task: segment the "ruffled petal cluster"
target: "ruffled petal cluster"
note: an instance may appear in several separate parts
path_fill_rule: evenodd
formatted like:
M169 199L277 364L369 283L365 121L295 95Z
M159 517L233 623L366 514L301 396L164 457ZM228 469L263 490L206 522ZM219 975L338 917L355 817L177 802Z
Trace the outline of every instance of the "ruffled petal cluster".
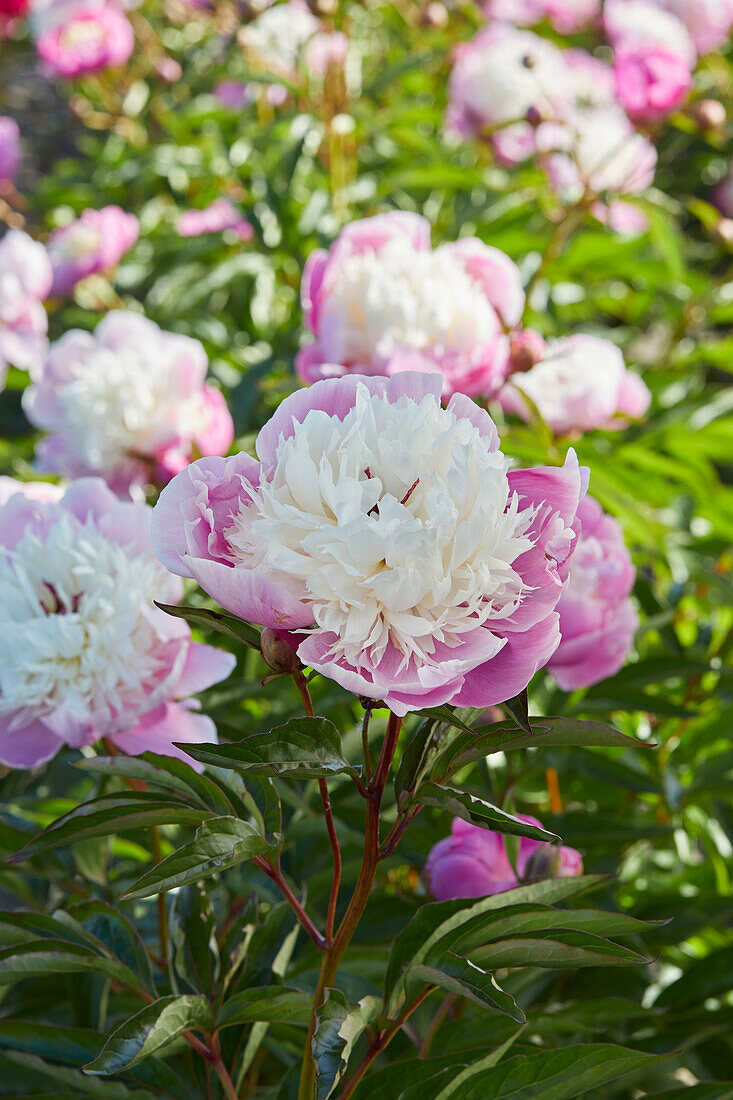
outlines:
M510 863L505 846L504 836L455 818L452 823L450 836L438 842L430 852L424 871L426 886L436 900L443 901L458 898L477 898L501 893L520 885L521 881L549 877L575 877L582 874L583 868L581 855L576 849L565 846L554 847L542 842L524 837L520 839L515 870ZM528 824L541 827L541 823L534 817L519 814L519 819Z
M37 447L37 463L40 468L71 477L93 474L102 476L117 492L124 493L148 483L164 483L187 464L195 452L206 455L226 453L233 439L233 424L222 393L206 383L207 359L203 346L195 339L163 331L142 315L119 309L108 314L93 333L72 329L52 345L43 364L32 372L32 385L23 393L23 407L31 423L49 433Z
M150 507L120 502L99 479L81 479L61 495L19 485L0 507L0 761L9 767L29 768L49 760L63 744L80 748L106 736L127 753L150 751L182 756L173 741L215 741L216 731L210 719L196 713L193 694L229 675L234 663L233 655L192 641L187 623L163 614L152 601L179 602L182 585L154 560L150 539Z
M91 208L83 211L80 217L51 233L47 247L53 268L52 296L65 296L71 293L76 283L89 275L114 269L122 257L136 244L139 233L139 222L134 214L127 213L114 204L97 210Z
M157 556L172 572L195 579L222 607L251 622L304 635L296 650L301 660L356 694L385 702L397 714L441 703L483 707L517 695L554 651L559 641L556 607L576 541L575 516L588 479L571 453L563 467L510 471L491 418L461 394L441 408L441 377L404 371L390 380L357 376L325 380L286 399L257 437L258 461L243 453L229 459L206 458L191 464L164 489L154 511L153 535Z
M27 370L38 367L46 351L48 321L43 302L49 295L52 281L51 263L44 247L21 230L12 229L0 241L0 390L3 386L8 366L12 365Z
M631 648L639 620L630 596L635 580L635 569L624 543L622 530L615 519L604 512L595 500L586 496L577 510L582 532L571 563L569 579L557 607L560 617L561 642L548 664L548 669L560 687L567 691L592 685L615 674L624 664Z
M42 30L36 44L37 53L51 76L70 79L119 67L128 61L134 49L134 35L132 27L123 9L113 2L98 4L92 2L63 9L61 21L57 21L55 12L48 26Z
M429 222L417 214L394 212L354 221L343 229L329 251L317 250L308 257L300 290L306 323L317 339L299 352L296 362L298 373L307 382L349 374L392 375L405 369L441 373L444 397L457 393L488 395L496 391L506 375L509 346L504 327L519 323L525 299L517 267L504 253L472 237L431 249Z

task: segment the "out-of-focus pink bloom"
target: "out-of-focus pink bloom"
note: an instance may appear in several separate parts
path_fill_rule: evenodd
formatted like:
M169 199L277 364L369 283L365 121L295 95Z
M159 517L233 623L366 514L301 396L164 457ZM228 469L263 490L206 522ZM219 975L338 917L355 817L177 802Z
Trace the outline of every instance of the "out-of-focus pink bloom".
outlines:
M527 420L531 419L530 407L523 399L524 394L537 409L544 420L557 435L624 426L627 417L638 419L643 416L649 406L650 394L642 380L626 368L622 353L611 341L593 336L581 334L550 342L547 355L527 372L512 375L498 397L503 407Z
M19 127L15 120L7 116L0 116L0 183L14 180L20 166L22 153L21 148Z
M213 95L226 107L232 110L240 110L254 99L251 85L245 82L230 80L223 80L218 83L213 91Z
M591 23L600 14L601 0L486 0L484 10L490 18L511 23L517 26L531 26L545 19L561 34L572 34Z
M106 3L99 6L90 6L73 11L67 21L41 34L36 45L38 54L52 75L69 79L117 67L127 62L134 49L134 32L124 12L113 3Z
M186 211L179 217L177 225L178 233L183 237L192 237L231 230L235 232L240 241L250 241L254 235L253 227L227 198L220 198L202 210L192 209Z
M583 873L582 858L578 850L565 846L554 846L524 837L520 838L515 872L506 853L504 836L456 818L452 822L450 836L438 842L429 854L424 873L427 889L439 901L461 898L482 897L504 892L518 886L524 880L532 881L552 877L577 877ZM527 824L543 827L535 817L519 814L518 818Z
M728 173L715 187L712 193L712 200L715 205L726 218L733 218L733 166L731 166Z
M622 49L616 52L614 62L619 100L630 118L636 123L647 123L661 119L681 105L687 97L693 82L689 64L683 56L658 47L651 48L637 47L633 49Z
M152 600L178 603L183 587L155 561L150 541L150 507L120 502L99 479L80 479L61 496L43 500L36 491L12 493L0 510L0 618L6 626L0 637L0 761L9 767L30 768L49 760L63 744L77 748L107 736L127 753L155 752L187 758L172 742L216 741L212 720L195 713L192 695L229 675L235 662L233 655L192 641L188 624L159 612Z
M349 46L349 39L341 32L328 32L318 31L307 43L304 49L304 57L306 66L313 75L323 78L331 67L338 67L342 66L346 58Z
M51 346L44 365L32 373L33 384L23 394L23 407L32 424L51 433L37 447L38 468L72 477L93 473L100 475L120 494L151 482L164 482L196 454L226 453L233 439L233 424L222 395L206 384L207 357L199 341L164 331L143 316L123 310L111 311L99 324L94 334L72 329Z
M156 64L156 71L159 77L168 83L175 83L181 78L182 72L182 68L179 62L170 56L164 56Z
M29 7L29 0L0 0L0 40L14 38L21 26L21 21L27 15Z
M504 253L471 237L431 249L429 222L417 214L394 212L355 221L343 229L329 251L317 250L308 257L300 291L306 322L317 341L301 350L296 359L297 371L306 382L347 374L390 375L406 369L442 373L446 397L454 393L489 394L495 391L505 376L509 346L503 327L518 324L525 300L517 267Z
M649 225L647 215L637 206L632 203L620 199L616 199L607 204L599 200L591 204L590 211L594 218L611 229L621 237L635 237L647 231Z
M606 0L603 9L603 18L605 30L610 43L616 52L627 52L640 49L650 50L660 48L685 58L691 68L695 65L697 51L684 23L673 13L665 10L654 0Z
M41 363L47 347L46 335L48 324L46 311L42 303L49 293L52 280L51 264L44 247L20 230L9 230L0 242L0 390L4 385L8 364L27 370Z
M656 0L660 7L673 14L684 24L700 54L705 54L719 48L725 44L733 26L733 0Z
M44 503L56 501L63 495L64 490L61 486L42 481L24 482L8 476L2 475L0 479L0 506L4 505L13 495L20 493L28 499L36 500Z
M122 258L136 243L139 233L139 224L136 215L125 212L115 204L99 209L87 209L75 220L51 233L47 247L53 268L52 296L68 296L81 279L93 274L114 269Z
M585 195L597 195L609 190L618 194L637 194L649 187L653 180L657 161L656 149L645 137L637 132L624 112L619 107L594 110L577 115L562 128L541 128L537 136L540 153L551 153L541 159L551 186L567 202L576 202Z
M388 379L352 375L321 381L288 397L257 436L258 462L244 452L229 459L204 458L191 464L164 489L154 510L153 537L158 558L174 573L196 579L216 601L242 619L305 636L296 649L301 661L359 695L382 700L397 714L447 702L462 706L488 706L516 695L554 652L558 639L555 611L575 542L574 517L588 478L572 452L562 468L511 470L498 448L498 432L488 415L462 394L441 408L441 376L405 372Z
M561 688L566 691L589 686L615 674L625 664L638 624L638 616L629 597L635 581L635 569L624 543L623 534L616 520L603 512L596 500L586 497L576 513L581 522L580 539L572 560L569 581L559 600L561 642L548 664L548 670Z

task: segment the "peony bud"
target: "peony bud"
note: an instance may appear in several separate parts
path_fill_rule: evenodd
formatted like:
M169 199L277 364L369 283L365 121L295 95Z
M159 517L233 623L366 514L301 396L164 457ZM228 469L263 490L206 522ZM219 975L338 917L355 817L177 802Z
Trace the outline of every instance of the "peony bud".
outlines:
M717 224L715 230L715 234L720 243L725 247L729 249L733 249L733 219L729 218L721 218Z
M727 120L726 110L723 104L716 100L710 99L700 100L694 107L692 114L694 118L702 130L718 130L722 129Z
M262 630L260 647L262 656L266 663L276 672L286 674L292 674L299 671L302 665L290 640L292 636L287 632L266 627Z
M445 6L437 0L430 0L421 6L420 13L420 24L425 27L438 28L442 28L446 26L448 22L448 12Z
M513 332L510 337L509 373L522 373L530 370L533 366L544 358L547 350L546 342L539 332L529 328Z

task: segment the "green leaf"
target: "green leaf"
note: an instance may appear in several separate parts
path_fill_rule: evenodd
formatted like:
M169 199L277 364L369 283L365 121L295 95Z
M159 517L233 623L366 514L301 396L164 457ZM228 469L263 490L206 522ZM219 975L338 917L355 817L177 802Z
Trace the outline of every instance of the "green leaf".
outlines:
M456 1067L451 1067L442 1073L441 1077L445 1076L447 1082L435 1096L435 1100L447 1100L461 1094L463 1085L472 1077L486 1069L490 1068L499 1063L503 1056L521 1034L524 1028L519 1028L515 1033L489 1053L462 1069L456 1075ZM424 1100L426 1094L425 1083L419 1082L414 1086L410 1087L400 1094L399 1100ZM437 1083L437 1077L431 1079L431 1083Z
M157 1100L157 1093L144 1089L134 1088L117 1081L104 1081L86 1077L81 1070L67 1066L52 1064L37 1056L23 1052L6 1050L2 1053L5 1060L20 1067L27 1082L40 1082L45 1077L66 1088L63 1092L56 1087L49 1100L60 1100L60 1097L69 1095L76 1100L81 1096L89 1096L99 1100Z
M413 794L424 772L429 754L429 748L436 743L436 721L429 719L421 724L415 732L411 735L402 752L394 783L396 797L400 808L405 804L408 795Z
M293 719L266 733L251 735L239 741L223 745L181 745L195 759L203 763L263 776L289 775L294 778L323 778L340 773L356 774L355 770L342 755L340 735L335 725L327 719L319 717L303 717Z
M177 976L195 992L202 992L209 996L213 996L219 975L220 963L219 947L216 936L216 918L212 904L202 884L195 882L176 891L169 911L169 936L171 953Z
M259 1021L271 1023L286 1021L291 1025L300 1025L307 1026L312 1006L312 996L298 989L282 986L268 986L263 988L248 989L227 999L224 1003L217 1019L217 1028L221 1028Z
M207 820L199 826L194 840L184 845L140 877L122 897L126 899L144 898L191 883L224 870L273 848L272 844L260 835L253 825L233 817L221 817Z
M171 797L165 799L154 793L126 791L100 797L80 805L53 823L11 858L9 862L14 863L86 837L107 835L155 825L180 824L197 824L213 816L211 812L193 807L182 800Z
M490 974L469 960L457 955L452 952L447 952L434 961L418 964L410 968L409 975L410 987L416 981L440 987L451 993L464 997L481 1007L497 1011L508 1016L519 1023L525 1023L525 1016L512 997L501 989Z
M512 716L521 730L526 733L532 735L533 731L529 715L528 693L526 687L520 694L513 698L505 701L502 705Z
M623 914L581 909L561 910L546 906L533 908L513 906L506 910L501 910L489 919L485 914L464 926L454 944L454 949L466 955L481 946L509 935L513 937L536 932L549 932L554 929L587 932L597 935L632 936L651 929L666 922L643 922Z
M223 790L208 776L198 774L185 762L174 757L166 757L146 753L137 757L121 754L111 757L90 757L76 762L74 767L99 775L108 775L145 782L150 786L158 787L175 792L221 815L232 813L234 808Z
M612 966L645 964L651 961L631 950L612 943L600 937L578 932L560 932L540 938L523 937L491 943L472 951L472 956L478 964L491 969L522 966L555 967Z
M478 826L498 832L553 843L561 840L558 836L540 827L529 824L468 792L441 786L428 782L421 785L415 795L415 802L440 808L451 814Z
M691 962L680 977L664 988L654 1002L655 1007L683 1006L702 1003L709 998L728 993L730 989L730 977L733 966L733 944L729 944Z
M254 627L233 615L223 611L215 611L208 609L177 605L169 605L154 601L157 607L172 617L182 618L192 626L208 628L215 630L237 641L242 642L259 652L260 648L260 634Z
M346 1071L353 1047L366 1028L379 1017L382 1007L381 999L374 997L365 997L355 1006L350 1005L343 993L336 989L326 989L324 1002L316 1012L317 1023L312 1042L313 1057L316 1065L316 1100L327 1100Z
M212 1031L214 1024L210 1002L202 995L171 996L160 998L123 1023L108 1039L98 1057L84 1067L84 1072L91 1075L110 1075L132 1067L163 1048L189 1030Z
M43 977L55 973L95 973L118 981L133 988L138 988L140 984L138 976L123 964L62 941L42 940L14 946L0 951L0 986L10 984L32 977Z

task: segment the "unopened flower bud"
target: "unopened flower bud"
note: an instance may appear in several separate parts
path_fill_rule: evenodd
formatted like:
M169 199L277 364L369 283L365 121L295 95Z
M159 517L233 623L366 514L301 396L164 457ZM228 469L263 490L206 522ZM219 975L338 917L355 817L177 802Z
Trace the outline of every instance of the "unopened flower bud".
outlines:
M725 125L727 118L726 110L722 103L716 100L710 99L705 99L696 104L693 111L693 117L701 129L706 130L719 130Z
M182 74L182 69L180 64L174 59L167 55L159 60L156 66L156 72L161 79L169 83L174 83L179 80Z
M534 105L529 107L526 113L526 121L533 127L538 127L543 121L542 111Z
M448 22L448 12L445 6L437 0L430 0L421 6L420 13L420 22L423 27L442 28L446 26Z
M524 870L522 881L526 883L535 882L555 877L559 864L560 853L557 848L549 844L543 844L534 851L527 861Z
M276 630L269 628L264 628L261 634L260 648L262 657L271 668L277 673L292 674L300 670L301 664L291 640L291 636L288 632Z
M535 330L529 328L513 332L510 337L509 373L523 373L528 371L538 362L542 360L546 352L546 343L540 333Z
M717 224L715 230L715 234L720 243L725 247L729 249L733 249L733 219L729 218L721 218Z

